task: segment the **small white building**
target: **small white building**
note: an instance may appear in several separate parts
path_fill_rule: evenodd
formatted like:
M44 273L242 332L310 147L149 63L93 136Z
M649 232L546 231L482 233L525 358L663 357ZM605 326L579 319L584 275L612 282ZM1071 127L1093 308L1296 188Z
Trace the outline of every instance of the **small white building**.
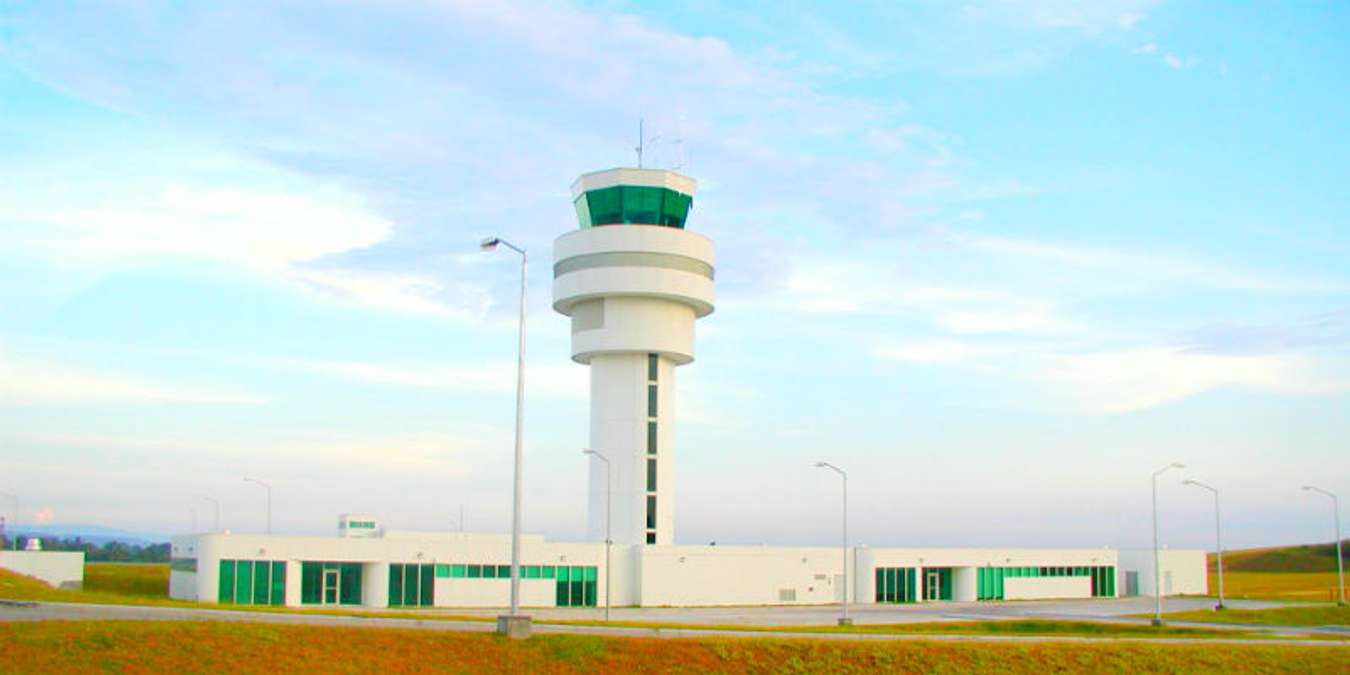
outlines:
M0 550L0 568L36 578L54 587L68 589L81 589L83 582L85 555L84 551Z
M172 544L171 598L211 603L310 606L419 607L506 607L509 601L510 536L502 534L382 531L373 517L371 528L341 528L339 537L209 534L175 537ZM521 538L521 605L529 608L605 605L607 594L617 606L815 605L838 603L845 597L840 547L814 547L639 545L614 546L611 555L612 567L606 571L604 543L554 543L530 534ZM849 600L856 603L899 603L1113 597L1123 594L1123 578L1139 576L1144 568L1129 567L1125 555L1111 549L914 549L856 547L848 550ZM1163 560L1165 576L1175 579L1173 593L1206 593L1203 551L1169 551Z

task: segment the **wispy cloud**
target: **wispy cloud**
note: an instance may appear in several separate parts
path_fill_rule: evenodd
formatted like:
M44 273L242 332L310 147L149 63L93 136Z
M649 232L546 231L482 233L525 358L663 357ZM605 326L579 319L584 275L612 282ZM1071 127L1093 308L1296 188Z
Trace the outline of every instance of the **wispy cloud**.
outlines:
M1304 356L1290 355L1237 356L1190 352L1182 349L1154 347L1050 357L1043 375L1046 381L1066 387L1075 404L1088 412L1119 413L1145 409L1225 386L1235 386L1284 395L1327 395L1350 391L1350 373L1329 371L1324 364Z
M1173 257L1157 253L1147 253L1125 249L1098 248L1068 244L1007 237L949 232L949 238L956 244L1007 256L1035 259L1083 268L1118 271L1133 279L1243 291L1282 293L1321 293L1336 294L1350 292L1350 286L1338 281L1298 278L1233 268L1200 259Z
M468 365L407 364L357 361L334 361L271 357L252 360L260 364L375 384L437 390L494 393L513 392L516 385L516 363L496 362ZM528 369L529 392L533 395L569 399L583 399L589 395L588 370L578 365L547 365L533 364Z
M93 370L40 360L20 358L0 352L0 402L12 404L53 403L62 404L77 403L188 404L257 405L267 403L269 398L255 394L224 390L208 386L190 386L157 381L139 376L100 369Z

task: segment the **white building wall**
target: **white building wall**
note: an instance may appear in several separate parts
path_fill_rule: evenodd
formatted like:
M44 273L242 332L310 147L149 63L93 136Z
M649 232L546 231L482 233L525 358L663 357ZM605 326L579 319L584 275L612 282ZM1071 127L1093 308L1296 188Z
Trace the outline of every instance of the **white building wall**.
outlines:
M1164 549L1159 551L1159 562L1162 573L1159 583L1162 596L1183 595L1208 595L1207 557L1205 551L1193 549ZM1127 574L1131 572L1138 573L1138 595L1151 597L1155 594L1154 577L1154 562L1152 549L1140 550L1120 550L1121 564L1117 586L1121 594L1125 594Z
M1010 577L1004 579L1004 592L1006 600L1091 598L1091 577Z
M645 606L706 606L729 605L827 604L837 602L839 577L841 573L842 551L837 548L790 548L743 546L646 546L637 549L641 582L639 605Z
M54 587L61 588L78 589L82 587L85 555L82 551L71 552L61 551L10 551L0 550L0 567L20 574L36 578Z

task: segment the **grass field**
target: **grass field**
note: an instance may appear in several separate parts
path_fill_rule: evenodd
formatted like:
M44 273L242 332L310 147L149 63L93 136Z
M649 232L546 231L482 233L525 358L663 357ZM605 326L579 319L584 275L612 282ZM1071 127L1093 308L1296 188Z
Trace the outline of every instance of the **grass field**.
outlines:
M1350 607L1327 605L1296 606L1261 610L1226 609L1222 611L1211 611L1207 610L1169 613L1165 617L1176 620L1213 622L1251 625L1258 624L1293 626L1350 626Z
M152 598L166 598L169 581L169 566L165 564L141 563L87 563L85 567L84 589L91 592L116 594Z
M359 672L528 672L532 673L647 672L696 673L868 673L876 671L946 673L993 672L1005 673L1086 672L1144 673L1209 672L1240 673L1344 673L1348 648L1262 645L929 642L925 641L831 641L800 639L670 639L543 635L527 641L509 641L493 635L431 631L210 622L47 622L8 624L0 632L0 671L45 673L98 671L126 673L191 672L267 673L286 672L354 673Z
M1230 571L1226 569L1224 577L1225 583L1225 597L1230 598L1240 598L1319 602L1334 602L1337 577L1336 572L1308 573L1284 572L1250 572ZM1212 571L1209 576L1210 595L1217 596L1217 574Z
M1257 548L1226 551L1224 555L1225 570L1237 572L1276 572L1285 573L1308 572L1334 572L1336 568L1336 552L1334 543ZM1216 556L1209 554L1209 566L1211 570L1216 569ZM1345 551L1350 551L1350 539L1343 543Z

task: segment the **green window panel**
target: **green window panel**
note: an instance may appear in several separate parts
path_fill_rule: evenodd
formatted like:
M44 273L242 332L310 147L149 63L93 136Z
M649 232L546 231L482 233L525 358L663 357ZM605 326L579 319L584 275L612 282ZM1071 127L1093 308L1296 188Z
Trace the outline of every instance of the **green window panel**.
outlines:
M404 576L402 572L403 565L397 564L391 564L390 569L388 585L388 604L392 607L398 607L402 606L404 597Z
M653 529L656 527L656 521L657 517L656 510L657 507L656 496L648 494L646 502L646 528Z
M556 574L556 568L553 566L543 566L541 570L542 578L549 579L555 578Z
M467 565L461 564L451 565L451 578L465 578L467 575Z
M446 564L435 564L435 578L450 578L450 565Z
M648 417L654 418L658 416L658 385L652 384L648 384L648 396L647 413Z
M659 367L659 358L657 354L648 354L648 380L655 383L658 379Z
M511 578L511 565L498 565L497 568L497 574L498 578Z
M557 575L556 577L558 581L563 582L570 581L570 568L565 566L557 566Z
M420 594L419 599L421 606L428 607L434 605L434 566L429 564L422 565L419 573L420 579Z
M528 565L522 567L522 578L531 579L536 579L540 578L540 568L536 565Z
M234 603L235 568L235 564L233 560L219 560L219 567L218 592L218 602L223 603Z
M251 561L238 561L236 568L234 602L237 604L251 604L252 594L253 568Z
M467 578L481 578L483 575L481 565L469 564L471 565L467 565Z
M340 591L340 600L341 604L356 605L362 604L362 563L341 563L340 568L339 587Z
M656 459L650 457L647 461L647 470L646 474L647 482L647 490L653 492L657 490L657 464Z
M482 565L482 578L497 578L497 566L493 565Z
M285 604L286 563L283 561L273 561L271 564L271 581L270 604L279 606Z
M270 564L266 561L257 561L252 563L254 567L254 578L252 604L263 605L267 605L270 595ZM251 564L247 562L243 564Z
M574 200L574 207L576 211L578 220L582 228L590 227L593 221L589 207L589 199L587 195L583 194Z
M647 453L650 455L657 455L657 422L653 421L649 421L647 424Z
M301 573L301 604L320 604L321 600L322 564L315 562L302 562Z

